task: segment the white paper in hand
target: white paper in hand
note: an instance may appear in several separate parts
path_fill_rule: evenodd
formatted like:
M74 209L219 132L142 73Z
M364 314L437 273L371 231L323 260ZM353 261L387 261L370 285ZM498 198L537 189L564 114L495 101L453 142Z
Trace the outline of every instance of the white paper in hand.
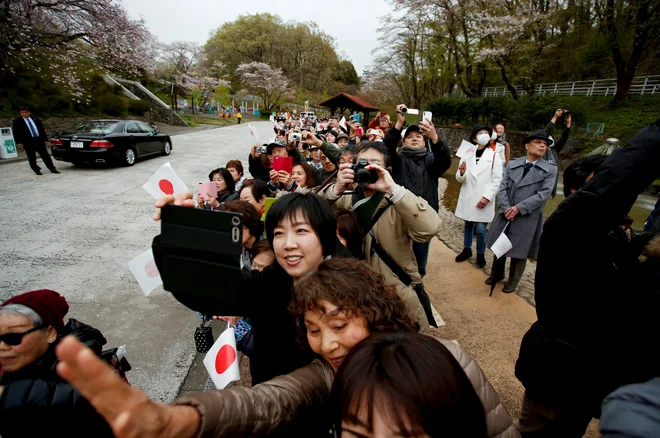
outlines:
M465 160L469 159L476 151L477 147L473 144L467 141L463 140L457 152L456 151L456 156Z
M493 243L490 249L498 259L505 255L508 251L512 249L513 246L507 235L505 233L507 227L508 227L509 223L507 223L501 234L497 240Z
M154 260L152 248L151 248L127 263L131 271L137 280L145 296L147 296L157 287L162 284L162 281L158 270Z
M236 348L235 336L233 327L229 327L221 334L205 357L203 362L206 369L214 384L217 389L224 389L229 383L240 379L240 373L238 361L238 356Z
M187 187L174 171L169 162L161 166L147 182L142 187L156 199L163 197L165 195L172 195L176 196L183 192L188 191Z
M260 143L259 136L257 131L255 127L250 124L248 124L248 125L250 132L255 139L256 143Z

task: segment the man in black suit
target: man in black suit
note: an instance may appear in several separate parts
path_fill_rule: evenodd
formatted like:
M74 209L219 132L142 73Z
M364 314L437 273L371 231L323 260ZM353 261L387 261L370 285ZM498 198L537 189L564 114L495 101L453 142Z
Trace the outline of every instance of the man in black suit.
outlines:
M48 140L45 129L39 119L34 119L30 117L31 113L29 107L23 107L19 109L21 116L13 121L13 133L15 141L18 147L22 147L27 154L30 166L37 175L42 175L41 170L36 161L36 155L38 152L42 160L52 173L61 173L56 169L46 148L46 144Z

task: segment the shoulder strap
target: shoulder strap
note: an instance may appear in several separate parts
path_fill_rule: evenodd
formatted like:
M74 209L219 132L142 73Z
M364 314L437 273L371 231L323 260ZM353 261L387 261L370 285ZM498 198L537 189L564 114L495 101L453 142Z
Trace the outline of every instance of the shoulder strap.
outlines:
M404 285L409 286L413 283L413 281L409 274L406 273L378 243L375 237L372 232L371 247L376 253L379 257L388 267L399 279Z
M372 219L368 227L362 231L361 236L364 239L369 233L383 214L393 203L389 198L385 197L387 204L378 210L377 210Z

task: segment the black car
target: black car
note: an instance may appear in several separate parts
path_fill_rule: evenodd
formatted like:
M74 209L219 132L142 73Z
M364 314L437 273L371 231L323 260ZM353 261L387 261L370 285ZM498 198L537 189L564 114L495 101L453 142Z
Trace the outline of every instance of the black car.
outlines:
M52 155L56 160L70 162L77 166L86 163L114 163L131 166L140 158L152 155L169 155L172 149L172 143L169 136L141 121L133 120L87 120L77 125L71 129L51 139L51 146Z

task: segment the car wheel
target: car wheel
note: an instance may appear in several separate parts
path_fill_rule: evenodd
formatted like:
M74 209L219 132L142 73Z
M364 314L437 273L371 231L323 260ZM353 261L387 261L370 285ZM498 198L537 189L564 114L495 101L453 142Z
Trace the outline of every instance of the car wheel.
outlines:
M166 155L170 155L172 149L169 141L165 141L164 143L163 150L163 155L168 156Z
M129 147L124 151L123 155L122 164L126 166L131 166L135 164L136 158L136 152L134 148L133 147Z

